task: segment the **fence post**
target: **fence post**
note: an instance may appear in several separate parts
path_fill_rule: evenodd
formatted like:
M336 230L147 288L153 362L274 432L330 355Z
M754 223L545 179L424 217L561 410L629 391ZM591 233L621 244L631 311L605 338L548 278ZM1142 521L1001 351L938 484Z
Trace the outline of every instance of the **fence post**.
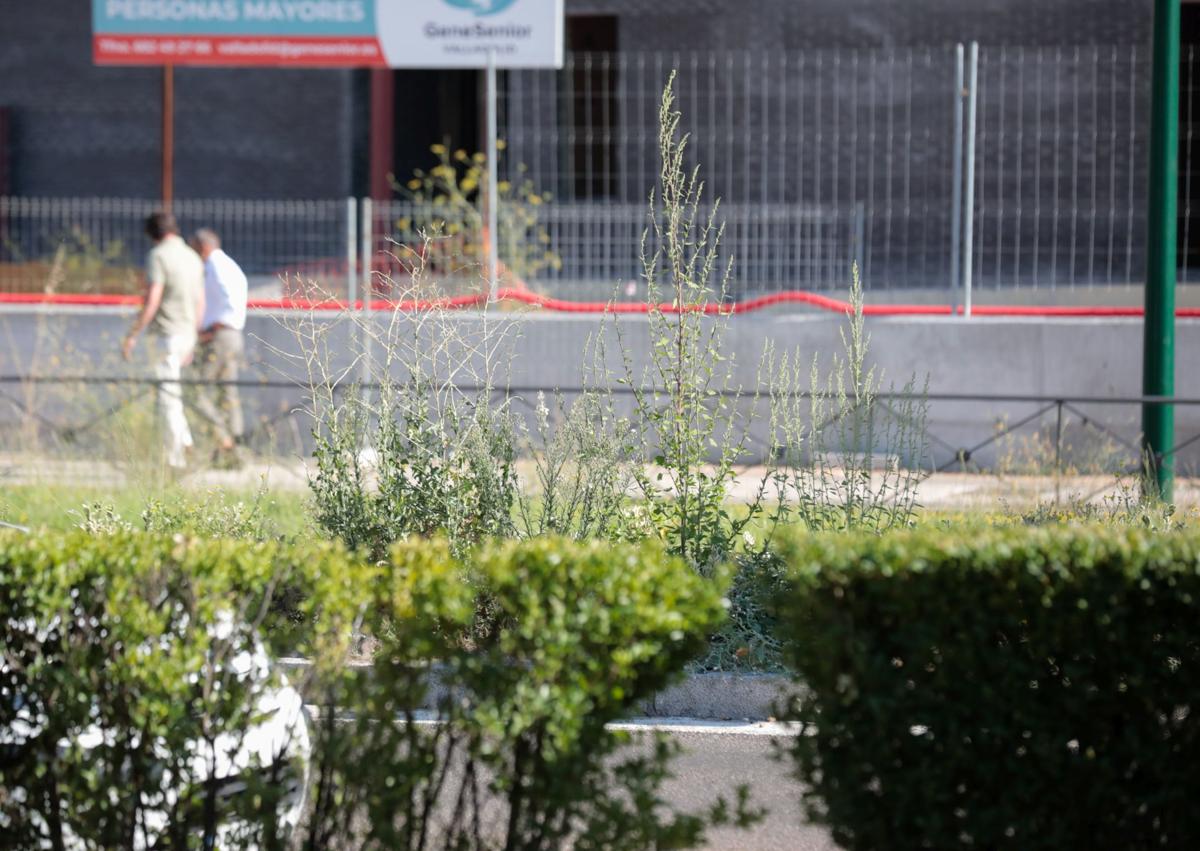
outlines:
M357 293L357 230L356 223L357 207L356 200L349 196L346 200L346 242L345 246L346 274L346 297L350 309L354 309Z
M487 169L486 220L487 232L485 242L487 254L487 267L488 303L496 303L498 296L498 258L499 244L498 221L498 176L497 81L495 51L488 47L487 55L486 78Z
M861 275L865 265L865 256L866 252L865 241L865 206L862 202L854 203L853 213L852 255L850 259L852 267L857 264Z
M965 200L963 212L965 222L962 251L963 261L962 276L963 298L963 316L970 319L972 306L972 284L975 162L978 74L978 42L970 42L966 142Z
M962 220L962 180L964 71L964 46L960 43L956 45L955 58L955 74L952 185L950 289L950 300L952 311L957 308L960 267L960 255Z
M369 382L371 373L370 358L371 340L368 324L371 320L373 239L373 203L371 198L362 198L359 229L361 240L361 290L360 294L361 306L357 316L360 336L361 381L364 385Z

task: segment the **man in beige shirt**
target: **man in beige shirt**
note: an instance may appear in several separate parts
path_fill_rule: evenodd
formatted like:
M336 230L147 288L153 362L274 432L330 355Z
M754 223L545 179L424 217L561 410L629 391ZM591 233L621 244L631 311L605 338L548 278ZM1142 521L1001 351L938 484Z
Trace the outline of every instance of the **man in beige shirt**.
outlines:
M186 466L185 450L194 444L184 411L180 381L182 368L190 362L197 338L197 326L204 309L204 270L202 260L181 238L174 217L169 213L157 212L147 218L144 231L154 244L146 259L146 287L143 307L122 345L122 352L126 360L130 359L140 333L149 326L154 344L155 375L158 380L158 405L162 421L167 465L176 469Z

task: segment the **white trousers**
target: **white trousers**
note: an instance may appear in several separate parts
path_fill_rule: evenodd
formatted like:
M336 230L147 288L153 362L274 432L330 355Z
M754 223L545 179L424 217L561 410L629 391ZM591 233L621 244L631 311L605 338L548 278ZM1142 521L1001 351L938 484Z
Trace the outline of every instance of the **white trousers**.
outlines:
M195 335L155 336L155 375L158 380L157 399L163 434L166 464L174 468L183 468L186 463L184 449L193 445L193 439L185 414L180 381L183 366L190 360L196 341Z

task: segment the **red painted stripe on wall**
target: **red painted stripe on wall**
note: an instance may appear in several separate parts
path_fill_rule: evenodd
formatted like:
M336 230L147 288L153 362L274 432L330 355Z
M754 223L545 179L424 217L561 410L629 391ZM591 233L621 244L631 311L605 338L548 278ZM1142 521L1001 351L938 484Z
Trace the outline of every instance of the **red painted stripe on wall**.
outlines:
M805 291L788 291L741 302L700 304L685 310L712 315L739 315L782 305L806 305L828 312L848 314L852 308L848 302ZM1060 306L978 305L973 308L973 315L984 317L1067 317L1087 318L1142 317L1143 309L1139 307L1113 306ZM543 296L521 289L500 289L499 300L518 302L555 312L574 313L647 314L653 306L643 302L575 302ZM33 304L90 306L136 306L141 304L141 297L127 295L16 293L0 293L0 304ZM480 307L487 303L484 293L431 300L390 301L373 299L368 306L372 310L417 311L435 309L462 309ZM962 315L962 308L948 305L900 304L866 304L862 310L866 316L941 316ZM247 303L250 309L326 310L362 309L362 301L351 303L338 300L252 299ZM1178 308L1175 317L1185 319L1200 318L1200 308ZM678 309L669 304L659 304L653 308L665 313L675 313Z

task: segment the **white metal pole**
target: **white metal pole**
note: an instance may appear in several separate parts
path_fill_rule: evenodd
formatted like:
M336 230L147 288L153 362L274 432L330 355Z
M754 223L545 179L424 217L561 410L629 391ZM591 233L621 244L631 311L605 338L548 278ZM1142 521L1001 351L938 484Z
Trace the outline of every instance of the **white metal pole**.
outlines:
M963 244L963 266L962 273L964 304L964 317L970 318L972 306L972 271L974 208L974 187L977 107L978 95L978 43L973 41L970 45L969 90L967 109L965 198L964 211L965 222Z
M372 289L373 221L373 203L370 197L362 199L360 224L361 248L360 258L361 268L361 286L360 290L361 306L358 322L361 340L361 380L365 385L370 379L371 374L370 359L370 336L368 324L371 320L370 306Z
M496 302L498 295L498 225L497 104L497 87L494 49L488 48L487 55L486 86L487 114L487 149L486 156L488 168L486 210L487 222L486 226L487 276L489 291L489 302Z
M346 278L346 298L351 310L353 310L357 295L357 265L356 261L358 248L356 220L357 216L357 207L356 200L349 196L346 200L346 261L347 265Z
M952 186L950 287L951 307L957 307L960 270L960 252L962 232L963 125L964 69L964 47L960 42L956 47L956 55L954 93L954 108Z

